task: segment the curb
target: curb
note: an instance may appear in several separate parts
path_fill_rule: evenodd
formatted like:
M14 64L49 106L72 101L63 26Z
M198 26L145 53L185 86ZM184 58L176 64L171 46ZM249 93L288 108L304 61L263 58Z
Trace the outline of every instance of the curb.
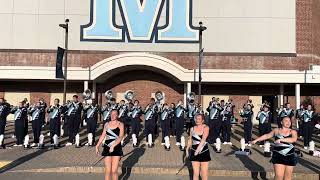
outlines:
M49 173L104 173L104 167L83 167L75 166L73 167L59 167L55 168L37 169L21 170L9 171L12 172L26 172ZM272 172L259 172L241 171L219 170L209 170L208 175L210 176L241 177L250 177L248 178L256 177L260 177L273 179L274 173ZM119 173L129 173L138 174L161 175L176 175L178 171L178 168L157 168L147 167L149 168L143 167L135 167L129 168L123 167L119 169ZM293 173L293 179L300 180L319 180L320 177L319 174L313 173L315 174L309 173ZM179 175L189 175L189 170L185 168L179 172Z

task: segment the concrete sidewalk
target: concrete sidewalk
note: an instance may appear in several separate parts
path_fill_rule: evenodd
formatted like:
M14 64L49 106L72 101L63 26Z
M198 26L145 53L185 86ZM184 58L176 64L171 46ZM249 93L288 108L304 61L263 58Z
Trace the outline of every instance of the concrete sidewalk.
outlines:
M50 172L91 173L103 173L103 162L99 162L96 166L92 167L101 157L95 154L95 148L91 147L87 147L75 148L74 146L64 147L57 149L52 149L47 147L43 150L33 149L24 149L20 147L16 147L10 148L10 142L8 142L9 148L0 150L0 162L11 162L0 169L0 172L8 171L23 172ZM239 141L242 136L243 132L241 125L235 125L232 137L233 146L227 145L222 145L223 153L215 153L210 146L210 151L212 160L209 164L209 176L256 177L269 178L273 176L273 168L269 158L263 157L263 148L256 146L251 148L252 154L249 156L235 156L234 153L240 146ZM183 165L183 158L184 154L174 145L175 141L173 137L170 139L172 146L171 151L165 151L159 141L160 137L158 137L154 148L147 148L142 142L139 148L133 148L130 142L123 148L124 154L121 160L121 164L120 173L132 174L153 174L158 175L167 174L171 175L176 173ZM295 175L294 179L319 179L320 165L320 158L312 157L304 153L304 156L299 158L299 162L294 171ZM189 161L179 174L184 175L188 175L192 173L191 163ZM86 138L84 129L80 132L83 144ZM304 148L300 139L296 146L299 149ZM317 147L319 147L320 138L316 135L314 139L317 143ZM8 133L6 137L11 137ZM257 130L254 130L255 135Z

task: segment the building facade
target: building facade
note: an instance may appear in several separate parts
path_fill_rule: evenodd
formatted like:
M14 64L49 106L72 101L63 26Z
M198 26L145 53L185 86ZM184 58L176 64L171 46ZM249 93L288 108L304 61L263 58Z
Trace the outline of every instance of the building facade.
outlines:
M155 92L159 90L165 93L165 102L176 102L180 99L186 100L187 92L197 92L199 47L198 21L202 21L208 29L203 34L204 58L202 64L202 105L207 106L212 96L219 97L226 100L230 98L235 102L237 111L250 97L256 106L255 112L264 99L271 102L273 110L282 103L289 102L295 107L308 97L319 109L320 101L318 89L320 80L320 6L319 0L286 0L282 1L270 0L255 1L251 0L240 1L232 0L223 1L215 0L186 0L182 1L168 0L149 1L107 0L31 0L27 2L14 0L0 0L0 21L2 25L0 36L0 94L12 104L16 104L26 96L32 104L41 97L52 103L54 98L63 98L63 80L55 78L56 54L57 46L64 47L64 30L58 26L67 18L70 19L69 38L67 100L75 93L80 94L87 88L91 89L95 98L101 103L105 102L104 92L111 89L119 102L126 90L133 90L142 105L146 105Z

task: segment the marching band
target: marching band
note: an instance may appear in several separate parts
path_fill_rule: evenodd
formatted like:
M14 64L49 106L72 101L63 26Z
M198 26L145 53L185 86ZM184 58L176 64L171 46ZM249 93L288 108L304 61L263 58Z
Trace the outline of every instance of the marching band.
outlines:
M186 146L184 132L190 133L190 129L195 125L195 117L199 114L204 115L206 124L209 126L208 144L216 144L218 139L225 145L232 145L231 139L233 119L235 119L234 105L231 99L226 102L217 98L213 97L206 109L207 113L203 112L200 105L195 102L195 93L188 93L186 106L183 105L183 101L179 100L176 105L173 103L169 104L164 101L164 93L160 91L155 92L155 98L151 98L149 104L144 108L141 107L133 91L129 90L124 94L124 99L117 103L111 90L105 93L106 101L105 105L99 106L95 100L91 98L91 90L86 90L83 94L84 101L80 103L78 95L73 95L73 100L61 106L59 99L55 99L53 104L48 107L42 98L34 105L30 106L26 98L20 102L18 106L13 106L6 102L5 98L0 98L0 146L4 147L5 135L4 137L7 121L7 117L10 113L14 114L14 123L16 143L14 146L28 146L29 137L28 132L29 123L31 124L33 141L32 147L39 147L43 146L43 137L42 133L45 125L49 125L50 145L55 148L60 147L59 139L64 135L69 137L66 146L74 145L80 147L79 132L81 124L86 125L87 141L86 146L95 146L96 138L96 132L98 128L100 115L103 125L110 121L112 111L117 110L119 119L124 125L124 131L125 135L121 142L122 147L126 145L125 140L132 141L133 147L138 147L140 143L139 135L142 129L142 124L144 124L144 129L143 134L146 140L146 144L151 149L154 145L159 123L161 131L161 144L165 150L170 151L171 146L170 141L170 137L175 137L177 146L183 151ZM314 111L311 104L303 105L295 111L291 107L290 103L286 103L283 107L276 109L277 114L276 121L280 128L283 117L289 117L291 121L295 117L299 125L299 135L304 137L304 149L308 148L314 129L315 121L318 116ZM243 124L245 145L249 147L252 140L253 118L254 114L253 111L254 106L252 100L248 99L239 112L240 121L237 122ZM270 133L272 129L273 116L268 103L263 103L256 117L259 123L258 128L260 136ZM260 142L261 147L265 142Z

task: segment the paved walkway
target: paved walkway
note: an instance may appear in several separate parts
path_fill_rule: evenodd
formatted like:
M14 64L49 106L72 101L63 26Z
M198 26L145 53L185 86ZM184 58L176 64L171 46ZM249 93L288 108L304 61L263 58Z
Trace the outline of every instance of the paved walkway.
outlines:
M32 149L24 149L20 147L10 147L14 141L11 139L12 127L10 124L7 129L6 137L7 149L0 149L0 162L10 162L6 165L0 166L0 173L5 171L26 172L72 172L83 173L88 172L99 173L103 172L103 161L99 162L96 166L92 167L101 157L95 154L95 148L91 147L87 147L75 148L74 146L64 147L57 149L52 149L47 146L44 150ZM210 175L215 176L262 177L271 177L273 174L272 164L269 162L270 158L263 157L263 148L256 146L251 147L252 154L249 156L235 156L234 153L240 146L239 141L243 133L241 125L236 125L233 129L232 141L233 145L222 145L223 153L215 153L210 146L210 151L212 160L209 165ZM121 172L131 174L175 174L183 165L183 153L176 147L174 137L170 139L172 146L171 151L165 151L157 138L155 148L147 148L142 142L139 148L133 148L130 142L124 147L124 156L121 160ZM295 179L319 179L320 165L320 158L313 157L306 154L299 158L299 162L295 169ZM190 175L191 163L188 162L180 173L182 175ZM86 140L85 130L81 130L81 142L84 144ZM319 148L320 142L320 137L314 136L316 142L316 147ZM302 142L300 138L296 146L298 149L302 149ZM65 144L66 137L61 139ZM257 134L257 130L255 127L254 134ZM50 141L47 136L46 142Z

